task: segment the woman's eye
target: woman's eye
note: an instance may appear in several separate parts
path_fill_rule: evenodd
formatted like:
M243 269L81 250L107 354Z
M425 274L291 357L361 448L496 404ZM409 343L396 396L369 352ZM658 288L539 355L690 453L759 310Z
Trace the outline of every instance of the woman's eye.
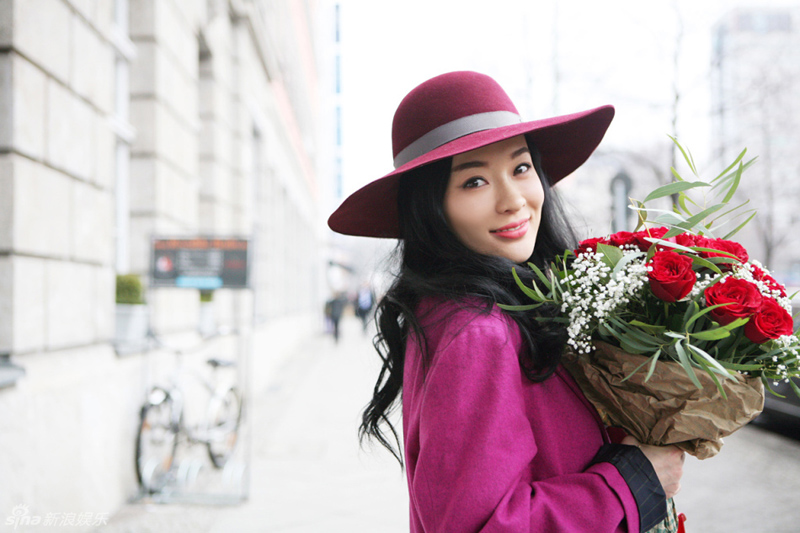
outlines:
M521 174L526 172L530 170L532 166L528 163L524 163L515 168L515 174Z
M483 178L479 177L474 177L465 181L462 187L466 189L474 188L478 187L482 185L487 182Z

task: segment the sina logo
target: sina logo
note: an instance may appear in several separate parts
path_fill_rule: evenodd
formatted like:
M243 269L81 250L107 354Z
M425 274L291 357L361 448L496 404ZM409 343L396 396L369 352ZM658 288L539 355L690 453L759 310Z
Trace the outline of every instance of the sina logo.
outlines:
M11 512L11 515L6 518L5 526L12 526L15 530L18 526L25 525L35 525L39 523L42 518L38 516L32 517L29 513L29 506L25 504L19 504L14 507Z

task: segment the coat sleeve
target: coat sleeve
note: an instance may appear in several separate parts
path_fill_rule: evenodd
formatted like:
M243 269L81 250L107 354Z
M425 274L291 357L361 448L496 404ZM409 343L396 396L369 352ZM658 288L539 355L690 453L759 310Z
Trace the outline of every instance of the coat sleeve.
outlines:
M594 464L582 472L534 481L531 464L538 452L522 389L527 381L520 370L515 345L511 338L516 332L501 315L473 316L470 321L449 320L434 352L416 401L419 423L418 450L414 450L413 473L409 478L412 502L424 532L607 532L638 531L639 525L635 502L627 485L615 468L609 463Z

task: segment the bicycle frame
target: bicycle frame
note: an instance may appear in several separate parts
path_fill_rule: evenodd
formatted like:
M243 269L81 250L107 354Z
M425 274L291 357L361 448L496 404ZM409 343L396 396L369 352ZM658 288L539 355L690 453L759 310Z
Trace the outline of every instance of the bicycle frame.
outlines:
M149 388L141 412L141 424L137 435L136 456L137 476L143 488L151 493L161 492L172 480L189 479L190 473L186 469L199 469L198 464L181 462L176 470L175 459L180 440L189 445L202 444L207 445L209 457L215 468L223 468L233 453L237 442L243 406L242 397L234 383L220 380L217 373L221 366L234 366L236 363L210 359L206 362L212 366L211 376L188 368L184 365L183 356L187 351L168 347L153 335L150 336L161 346L176 355L177 361L176 367L170 374L165 385L156 385ZM202 386L202 393L206 396L205 411L197 417L197 423L187 419L187 383L189 379ZM171 451L163 448L163 442L171 442ZM150 411L157 414L151 423L149 415ZM155 446L156 455L150 455L151 446Z

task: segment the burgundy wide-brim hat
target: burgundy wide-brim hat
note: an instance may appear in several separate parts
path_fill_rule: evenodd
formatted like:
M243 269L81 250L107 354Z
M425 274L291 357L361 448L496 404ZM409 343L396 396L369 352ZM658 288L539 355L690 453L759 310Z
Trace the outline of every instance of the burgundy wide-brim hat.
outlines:
M601 141L614 115L614 107L606 106L571 114L527 122L523 122L510 98L494 79L482 74L466 70L441 75L424 82L411 91L401 102L394 116L392 131L394 163L395 170L352 193L329 218L328 225L335 232L350 235L389 238L400 238L397 199L398 183L404 173L427 164L523 134L539 150L543 169L553 184L571 173L585 162Z

